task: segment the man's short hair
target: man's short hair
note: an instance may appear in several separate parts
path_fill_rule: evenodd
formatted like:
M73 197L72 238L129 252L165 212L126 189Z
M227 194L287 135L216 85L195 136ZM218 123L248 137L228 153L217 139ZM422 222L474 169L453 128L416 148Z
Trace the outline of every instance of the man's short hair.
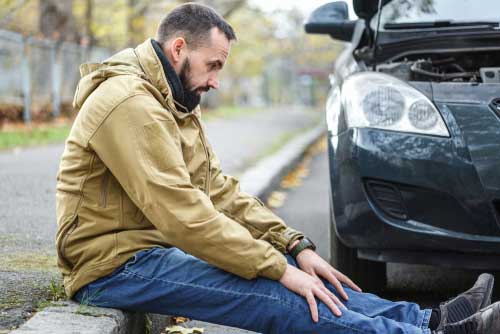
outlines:
M156 40L162 45L171 38L177 35L184 38L191 49L195 49L203 45L210 45L210 31L213 27L217 27L226 37L229 41L236 40L236 36L232 27L224 19L224 18L213 9L204 5L193 3L187 3L177 7L170 12L167 16L163 18L157 30Z

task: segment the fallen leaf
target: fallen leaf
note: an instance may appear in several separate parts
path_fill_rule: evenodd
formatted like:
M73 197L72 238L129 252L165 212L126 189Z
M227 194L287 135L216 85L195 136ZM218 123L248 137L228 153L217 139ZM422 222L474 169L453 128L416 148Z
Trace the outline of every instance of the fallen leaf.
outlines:
M164 330L166 331L165 334L202 334L204 333L204 329L195 327L193 328L187 328L180 326L176 326L178 325L174 326L168 327Z
M173 323L178 324L184 323L189 321L190 319L183 317L177 316L179 317L172 317Z
M283 205L287 195L285 192L283 192L275 191L271 193L267 200L267 206L271 208L278 208L282 206Z

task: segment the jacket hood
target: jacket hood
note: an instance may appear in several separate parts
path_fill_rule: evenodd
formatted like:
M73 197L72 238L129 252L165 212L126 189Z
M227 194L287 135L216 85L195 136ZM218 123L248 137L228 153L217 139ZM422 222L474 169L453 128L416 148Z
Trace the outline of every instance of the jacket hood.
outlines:
M129 48L121 51L107 59L101 63L87 63L80 66L80 70L81 78L77 87L73 102L73 107L78 111L88 97L101 83L110 78L121 75L134 75L148 81L160 91L168 105L174 105L172 93L161 62L153 47L151 38L147 40L135 48Z

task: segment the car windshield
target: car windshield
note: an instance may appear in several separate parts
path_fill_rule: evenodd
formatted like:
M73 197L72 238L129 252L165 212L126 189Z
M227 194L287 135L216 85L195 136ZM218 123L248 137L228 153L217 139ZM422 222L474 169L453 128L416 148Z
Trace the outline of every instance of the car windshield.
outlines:
M394 0L383 6L380 19L380 30L423 28L439 29L464 25L476 25L484 22L490 24L496 23L496 27L500 21L500 0ZM369 25L375 30L377 26L377 15L375 15Z

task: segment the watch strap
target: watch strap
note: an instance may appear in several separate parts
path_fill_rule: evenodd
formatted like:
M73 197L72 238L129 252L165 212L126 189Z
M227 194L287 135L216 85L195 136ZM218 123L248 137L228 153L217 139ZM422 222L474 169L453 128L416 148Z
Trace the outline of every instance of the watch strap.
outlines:
M299 253L305 249L311 249L315 251L316 247L312 241L306 237L303 237L289 252L289 253L295 260Z

